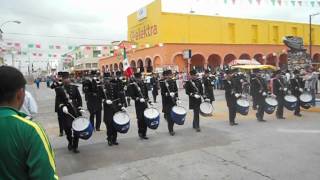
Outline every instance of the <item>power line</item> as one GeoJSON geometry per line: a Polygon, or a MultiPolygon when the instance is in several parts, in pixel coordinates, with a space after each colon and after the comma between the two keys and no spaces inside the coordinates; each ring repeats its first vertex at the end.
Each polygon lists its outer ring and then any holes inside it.
{"type": "Polygon", "coordinates": [[[11,35],[26,36],[44,37],[51,38],[57,38],[72,39],[90,40],[103,41],[107,41],[111,42],[114,40],[106,39],[100,39],[90,38],[78,37],[66,36],[50,35],[42,35],[36,34],[20,33],[5,33],[3,34],[11,35]]]}

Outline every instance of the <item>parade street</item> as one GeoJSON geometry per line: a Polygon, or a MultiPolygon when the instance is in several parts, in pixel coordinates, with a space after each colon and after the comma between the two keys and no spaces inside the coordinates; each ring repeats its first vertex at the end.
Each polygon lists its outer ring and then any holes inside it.
{"type": "MultiPolygon", "coordinates": [[[[213,180],[217,179],[248,180],[318,180],[320,176],[320,125],[319,112],[302,112],[303,117],[295,117],[292,112],[285,110],[285,120],[279,120],[275,118],[275,114],[265,116],[266,122],[258,122],[255,117],[255,111],[251,108],[248,116],[237,115],[236,120],[239,124],[238,126],[230,126],[228,120],[228,111],[223,91],[215,90],[216,100],[214,104],[214,115],[210,117],[200,117],[201,132],[196,132],[192,127],[192,111],[188,112],[186,123],[182,126],[174,125],[176,136],[170,136],[167,129],[167,123],[162,116],[158,130],[148,130],[147,134],[150,140],[140,140],[138,136],[135,110],[133,100],[127,109],[131,119],[129,132],[125,134],[118,134],[119,146],[107,146],[105,124],[101,123],[101,131],[97,132],[87,141],[80,140],[79,145],[80,154],[75,154],[67,150],[67,141],[65,136],[59,137],[57,116],[54,112],[54,104],[55,92],[41,84],[40,89],[36,89],[34,85],[26,87],[36,99],[39,107],[39,112],[36,119],[46,130],[55,153],[57,171],[62,180],[146,180],[213,180]]],[[[188,98],[185,94],[184,89],[180,89],[179,94],[183,107],[188,107],[188,98]]],[[[158,96],[158,101],[155,105],[160,112],[162,109],[160,96],[158,96]]],[[[82,93],[83,106],[85,106],[84,98],[82,93]]]]}

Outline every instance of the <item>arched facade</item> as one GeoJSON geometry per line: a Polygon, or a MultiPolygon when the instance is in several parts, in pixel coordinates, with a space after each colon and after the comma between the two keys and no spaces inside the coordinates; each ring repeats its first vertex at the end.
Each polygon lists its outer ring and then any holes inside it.
{"type": "Polygon", "coordinates": [[[119,64],[119,70],[122,71],[123,71],[123,63],[121,61],[119,64]]]}
{"type": "Polygon", "coordinates": [[[205,67],[205,59],[203,55],[199,54],[196,54],[191,57],[190,67],[191,69],[194,68],[199,71],[203,71],[205,67]]]}
{"type": "Polygon", "coordinates": [[[227,54],[224,58],[224,63],[222,64],[226,65],[230,64],[229,63],[236,59],[236,56],[232,54],[227,54]]]}
{"type": "Polygon", "coordinates": [[[276,66],[277,64],[277,56],[275,56],[275,55],[271,53],[272,54],[268,54],[266,57],[266,63],[267,65],[271,65],[276,66]]]}
{"type": "Polygon", "coordinates": [[[111,64],[109,65],[110,69],[110,72],[113,72],[113,65],[111,64]]]}
{"type": "Polygon", "coordinates": [[[154,57],[153,64],[153,69],[157,69],[156,68],[161,66],[161,60],[159,56],[155,56],[157,57],[154,57]]]}
{"type": "Polygon", "coordinates": [[[243,59],[250,60],[251,58],[249,54],[245,53],[241,54],[241,56],[240,54],[239,59],[243,59]]]}
{"type": "Polygon", "coordinates": [[[186,60],[184,59],[182,54],[179,54],[175,56],[173,60],[173,64],[178,66],[178,71],[181,72],[187,72],[188,70],[188,64],[186,60]]]}
{"type": "Polygon", "coordinates": [[[118,64],[116,63],[113,65],[114,71],[118,71],[118,64]]]}
{"type": "Polygon", "coordinates": [[[136,63],[133,59],[130,63],[130,67],[132,68],[133,72],[136,72],[137,70],[136,63]]]}
{"type": "Polygon", "coordinates": [[[137,70],[138,68],[140,72],[144,72],[144,67],[143,62],[140,58],[137,62],[137,70]]]}
{"type": "Polygon", "coordinates": [[[152,61],[151,58],[146,58],[145,63],[146,71],[150,73],[151,72],[153,71],[152,61]]]}
{"type": "Polygon", "coordinates": [[[212,70],[213,69],[220,66],[221,64],[221,57],[217,54],[211,54],[208,59],[208,68],[209,66],[212,70]]]}
{"type": "Polygon", "coordinates": [[[263,54],[255,54],[253,58],[254,59],[260,63],[261,64],[265,64],[265,59],[263,58],[263,54]]]}

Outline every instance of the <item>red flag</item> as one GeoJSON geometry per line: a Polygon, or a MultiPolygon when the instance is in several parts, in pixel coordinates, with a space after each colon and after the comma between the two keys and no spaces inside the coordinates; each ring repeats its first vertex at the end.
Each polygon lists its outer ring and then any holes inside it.
{"type": "Polygon", "coordinates": [[[281,5],[281,0],[278,0],[278,3],[280,7],[281,5]]]}
{"type": "Polygon", "coordinates": [[[36,44],[35,47],[37,48],[41,48],[41,45],[40,44],[36,44]]]}
{"type": "Polygon", "coordinates": [[[133,71],[131,67],[130,66],[126,53],[126,49],[124,47],[123,60],[123,67],[126,77],[131,77],[133,75],[133,71]]]}
{"type": "Polygon", "coordinates": [[[54,47],[56,47],[56,49],[61,49],[61,46],[58,45],[54,47]]]}
{"type": "Polygon", "coordinates": [[[20,43],[15,43],[14,46],[16,47],[20,47],[20,43]]]}
{"type": "Polygon", "coordinates": [[[37,56],[37,53],[33,53],[33,56],[37,56]]]}
{"type": "Polygon", "coordinates": [[[232,3],[235,4],[236,0],[232,0],[232,3]]]}
{"type": "Polygon", "coordinates": [[[58,55],[54,54],[53,57],[56,58],[57,56],[58,55]]]}
{"type": "Polygon", "coordinates": [[[258,5],[260,5],[261,1],[262,0],[256,0],[258,5]]]}

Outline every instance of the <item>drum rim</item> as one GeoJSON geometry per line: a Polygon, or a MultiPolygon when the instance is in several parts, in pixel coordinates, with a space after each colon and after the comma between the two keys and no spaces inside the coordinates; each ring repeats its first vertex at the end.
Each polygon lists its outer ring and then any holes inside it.
{"type": "Polygon", "coordinates": [[[207,102],[202,102],[200,105],[200,112],[204,114],[208,114],[208,115],[213,113],[213,107],[211,103],[207,102]],[[208,105],[206,104],[210,105],[211,109],[210,107],[210,112],[203,112],[202,107],[201,109],[202,105],[208,105]]]}
{"type": "Polygon", "coordinates": [[[148,118],[149,119],[158,119],[156,118],[160,117],[160,111],[159,113],[158,109],[151,107],[150,108],[146,108],[143,113],[144,117],[148,118]],[[151,110],[152,109],[157,110],[155,111],[159,114],[157,116],[152,118],[146,117],[145,113],[146,113],[147,110],[151,110]]]}
{"type": "Polygon", "coordinates": [[[270,106],[277,106],[278,105],[278,101],[274,98],[270,97],[268,97],[265,99],[265,103],[270,106]],[[268,103],[267,100],[270,99],[274,101],[275,102],[277,103],[274,105],[268,103]]]}
{"type": "Polygon", "coordinates": [[[129,117],[128,113],[120,111],[118,112],[116,112],[113,116],[113,122],[114,122],[118,125],[125,125],[129,123],[130,123],[130,115],[129,117]],[[117,121],[114,119],[114,118],[116,114],[125,114],[128,118],[128,122],[122,123],[115,122],[117,121]]]}
{"type": "Polygon", "coordinates": [[[72,129],[79,132],[82,131],[86,130],[90,125],[90,120],[86,119],[88,118],[83,117],[79,117],[75,119],[72,123],[72,129]],[[80,130],[76,128],[75,129],[75,125],[76,121],[80,121],[78,120],[83,119],[87,121],[88,122],[86,127],[85,125],[86,128],[85,128],[81,130],[80,130]]]}
{"type": "Polygon", "coordinates": [[[298,99],[293,95],[285,95],[284,98],[285,101],[288,102],[293,103],[297,102],[298,99]],[[296,100],[294,101],[287,101],[286,97],[292,97],[296,100]]]}
{"type": "Polygon", "coordinates": [[[186,115],[187,113],[186,107],[185,109],[183,106],[181,106],[175,105],[177,106],[173,106],[172,109],[173,112],[179,115],[186,115]],[[184,110],[186,112],[182,114],[180,113],[174,112],[173,109],[176,108],[180,108],[184,110]]]}
{"type": "Polygon", "coordinates": [[[239,105],[240,107],[239,103],[238,105],[238,101],[242,100],[249,103],[248,104],[247,106],[241,106],[242,107],[246,108],[250,107],[250,103],[249,100],[241,98],[242,99],[238,99],[236,102],[238,106],[239,105]]]}
{"type": "Polygon", "coordinates": [[[312,95],[309,93],[304,93],[299,96],[300,101],[302,101],[304,103],[310,103],[312,100],[312,95]],[[307,97],[311,100],[307,101],[302,100],[301,96],[302,97],[303,96],[309,96],[307,97]]]}

